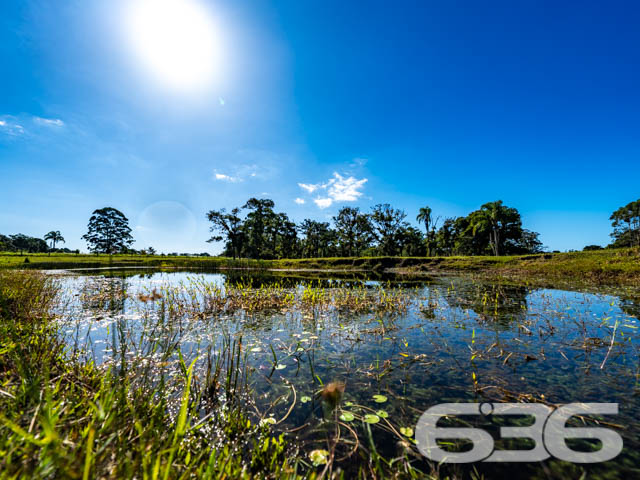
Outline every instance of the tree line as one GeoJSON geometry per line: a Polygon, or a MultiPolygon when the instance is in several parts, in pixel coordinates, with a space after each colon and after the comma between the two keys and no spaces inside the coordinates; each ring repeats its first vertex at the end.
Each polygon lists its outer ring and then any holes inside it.
{"type": "MultiPolygon", "coordinates": [[[[519,211],[499,201],[489,202],[465,216],[445,218],[435,217],[431,208],[427,206],[420,209],[416,218],[421,228],[411,225],[405,212],[386,203],[375,205],[367,213],[356,207],[342,207],[330,222],[306,219],[299,223],[292,221],[286,213],[276,211],[274,200],[251,198],[241,207],[208,211],[206,217],[210,222],[212,235],[208,242],[225,242],[222,256],[257,259],[378,256],[398,256],[505,255],[537,253],[544,251],[538,233],[524,228],[519,211]]],[[[156,254],[155,249],[134,250],[130,247],[134,242],[127,217],[116,208],[106,207],[94,211],[89,221],[87,232],[83,237],[91,252],[111,254],[121,253],[156,254]]],[[[610,216],[613,242],[606,248],[640,247],[640,199],[615,210],[610,216]]],[[[57,252],[80,253],[55,246],[66,241],[59,231],[50,231],[41,239],[22,234],[0,235],[0,251],[36,253],[57,252]]],[[[604,247],[598,245],[588,245],[583,250],[596,250],[604,247]]]]}
{"type": "Polygon", "coordinates": [[[422,224],[424,231],[410,224],[404,211],[385,203],[376,205],[367,213],[356,207],[342,207],[329,223],[307,219],[296,225],[285,213],[275,211],[275,205],[272,200],[251,198],[241,207],[237,207],[228,212],[224,209],[208,211],[207,218],[212,224],[210,242],[225,241],[223,255],[235,258],[248,258],[259,259],[374,256],[497,255],[524,254],[542,252],[543,246],[539,239],[539,234],[523,228],[520,213],[514,208],[504,205],[502,201],[489,202],[464,217],[446,218],[439,227],[440,217],[434,218],[431,207],[421,208],[415,220],[422,224]]]}

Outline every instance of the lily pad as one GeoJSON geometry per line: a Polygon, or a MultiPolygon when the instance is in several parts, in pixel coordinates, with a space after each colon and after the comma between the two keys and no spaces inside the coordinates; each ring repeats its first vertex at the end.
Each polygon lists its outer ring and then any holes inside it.
{"type": "Polygon", "coordinates": [[[373,400],[377,403],[384,403],[387,401],[387,397],[385,395],[377,394],[378,395],[373,395],[373,400]]]}
{"type": "Polygon", "coordinates": [[[310,452],[309,457],[312,462],[314,466],[317,466],[326,464],[328,460],[329,452],[325,450],[318,449],[310,452]]]}
{"type": "Polygon", "coordinates": [[[306,403],[311,401],[311,397],[305,395],[300,398],[301,403],[306,403]]]}
{"type": "Polygon", "coordinates": [[[386,411],[382,410],[379,410],[376,413],[379,417],[387,419],[389,415],[386,411]]]}
{"type": "Polygon", "coordinates": [[[371,424],[375,424],[379,422],[380,421],[380,417],[378,415],[372,414],[366,414],[364,417],[364,421],[371,424]]]}
{"type": "Polygon", "coordinates": [[[354,415],[350,412],[344,412],[340,415],[339,419],[345,422],[350,422],[354,420],[354,415]]]}
{"type": "Polygon", "coordinates": [[[399,430],[402,435],[412,438],[414,434],[414,432],[413,428],[409,427],[401,427],[399,430]]]}

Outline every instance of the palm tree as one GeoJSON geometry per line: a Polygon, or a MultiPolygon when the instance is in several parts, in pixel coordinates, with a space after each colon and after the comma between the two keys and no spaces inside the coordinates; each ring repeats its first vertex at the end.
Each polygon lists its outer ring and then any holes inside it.
{"type": "Polygon", "coordinates": [[[425,223],[425,228],[427,235],[429,232],[429,228],[432,218],[431,219],[432,210],[429,206],[425,206],[425,207],[420,208],[419,213],[416,218],[416,221],[425,223]]]}
{"type": "Polygon", "coordinates": [[[44,237],[45,240],[47,240],[51,241],[51,249],[53,250],[58,242],[66,243],[64,237],[62,236],[60,231],[49,231],[44,237]]]}

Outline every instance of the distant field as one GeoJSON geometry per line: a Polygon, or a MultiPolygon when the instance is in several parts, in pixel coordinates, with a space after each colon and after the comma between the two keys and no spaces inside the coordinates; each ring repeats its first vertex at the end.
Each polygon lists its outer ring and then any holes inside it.
{"type": "Polygon", "coordinates": [[[234,260],[221,257],[205,257],[145,255],[123,255],[67,254],[53,254],[49,255],[44,253],[32,254],[0,253],[0,267],[14,267],[44,269],[100,268],[107,267],[173,267],[196,268],[209,268],[232,267],[259,268],[263,262],[251,260],[234,260]]]}
{"type": "Polygon", "coordinates": [[[640,285],[640,248],[583,252],[492,257],[485,256],[463,257],[381,257],[257,260],[234,260],[222,257],[150,256],[133,255],[48,254],[30,254],[0,253],[0,267],[16,267],[44,269],[96,268],[107,267],[154,267],[208,269],[243,268],[297,270],[371,271],[379,273],[393,273],[419,275],[452,272],[488,273],[507,276],[555,280],[577,281],[601,284],[640,285]]]}

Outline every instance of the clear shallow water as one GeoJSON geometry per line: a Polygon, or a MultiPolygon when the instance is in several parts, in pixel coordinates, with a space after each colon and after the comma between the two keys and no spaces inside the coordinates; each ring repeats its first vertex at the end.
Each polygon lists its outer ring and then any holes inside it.
{"type": "MultiPolygon", "coordinates": [[[[299,297],[310,284],[330,295],[339,288],[368,292],[372,295],[394,293],[400,309],[352,314],[348,308],[285,309],[256,313],[242,311],[206,313],[206,308],[170,313],[169,291],[182,292],[190,305],[203,305],[207,292],[218,287],[223,293],[227,279],[223,274],[99,272],[93,275],[64,275],[59,278],[66,293],[62,313],[63,331],[69,345],[82,346],[96,363],[117,365],[125,359],[131,364],[162,363],[170,376],[173,358],[162,359],[162,348],[151,351],[154,340],[167,346],[178,343],[187,362],[197,357],[200,374],[204,370],[207,351],[219,349],[226,335],[241,339],[252,371],[251,380],[257,404],[277,420],[289,415],[273,429],[293,430],[306,451],[325,445],[327,408],[317,394],[329,381],[345,382],[341,410],[361,415],[382,409],[393,428],[414,427],[422,411],[442,402],[536,401],[555,405],[574,402],[619,402],[620,414],[606,419],[625,428],[618,429],[626,444],[622,454],[613,461],[586,467],[590,478],[640,478],[639,442],[640,426],[640,349],[638,305],[631,300],[612,295],[483,283],[465,278],[441,278],[426,282],[385,282],[363,279],[335,279],[315,280],[281,277],[244,277],[245,290],[275,284],[299,297]],[[143,298],[155,290],[160,298],[153,301],[143,298]],[[372,397],[379,393],[388,399],[378,404],[372,397]],[[296,401],[291,411],[294,390],[296,401]]],[[[508,474],[521,478],[579,478],[582,467],[550,460],[532,464],[474,464],[477,471],[491,477],[508,474]]],[[[389,457],[403,449],[397,437],[373,424],[372,433],[377,449],[389,457]]],[[[361,433],[361,421],[352,424],[361,433]]]]}

